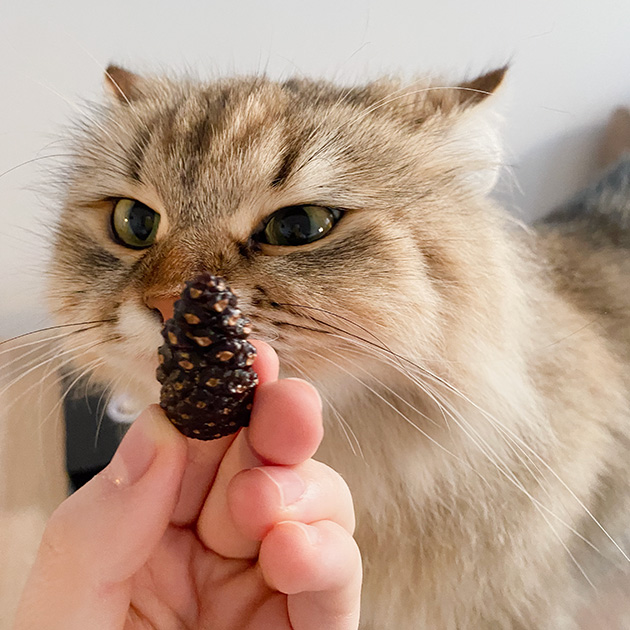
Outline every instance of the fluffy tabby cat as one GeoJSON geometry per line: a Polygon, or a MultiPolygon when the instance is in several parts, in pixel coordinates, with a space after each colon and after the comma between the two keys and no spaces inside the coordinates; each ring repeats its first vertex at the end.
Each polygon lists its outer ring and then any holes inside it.
{"type": "Polygon", "coordinates": [[[623,546],[623,528],[628,522],[630,419],[630,211],[583,213],[573,220],[561,213],[532,232],[518,227],[488,199],[501,161],[491,114],[491,95],[503,80],[503,68],[451,89],[439,83],[384,80],[349,89],[303,79],[275,82],[259,77],[208,82],[139,76],[112,66],[107,74],[111,100],[78,130],[55,242],[49,300],[59,323],[91,322],[69,338],[79,363],[116,391],[129,391],[145,404],[157,400],[159,389],[154,375],[161,320],[156,305],[177,295],[185,281],[204,269],[227,277],[254,324],[255,335],[276,348],[285,375],[301,376],[315,383],[326,402],[327,434],[318,457],[340,472],[353,490],[365,570],[362,628],[368,630],[566,630],[576,628],[580,607],[599,595],[615,571],[625,572],[630,564],[623,546]]]}

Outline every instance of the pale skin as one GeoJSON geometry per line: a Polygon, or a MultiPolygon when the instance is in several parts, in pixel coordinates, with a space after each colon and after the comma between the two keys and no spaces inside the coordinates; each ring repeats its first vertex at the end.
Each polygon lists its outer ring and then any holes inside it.
{"type": "Polygon", "coordinates": [[[361,584],[361,558],[353,537],[354,515],[349,489],[336,472],[312,458],[323,436],[320,397],[307,382],[295,379],[278,380],[278,358],[270,347],[257,341],[258,357],[254,366],[260,377],[250,427],[232,436],[209,442],[190,440],[177,433],[157,406],[150,407],[136,420],[109,466],[61,505],[50,520],[18,610],[15,630],[86,630],[194,630],[357,630],[361,584]]]}

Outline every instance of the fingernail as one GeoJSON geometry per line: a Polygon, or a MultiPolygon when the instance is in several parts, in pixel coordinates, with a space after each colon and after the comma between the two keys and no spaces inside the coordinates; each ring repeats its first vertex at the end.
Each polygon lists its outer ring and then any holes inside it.
{"type": "Polygon", "coordinates": [[[307,540],[310,544],[314,546],[318,544],[320,540],[319,530],[316,527],[310,526],[297,521],[292,523],[299,527],[305,536],[307,540]]]}
{"type": "Polygon", "coordinates": [[[287,507],[300,499],[303,495],[306,489],[306,484],[298,474],[290,468],[282,466],[266,466],[255,469],[260,471],[268,477],[277,487],[281,496],[283,506],[287,507]]]}
{"type": "Polygon", "coordinates": [[[154,426],[156,419],[152,417],[154,410],[150,408],[142,413],[127,432],[108,467],[104,471],[111,480],[117,485],[129,486],[140,480],[150,467],[157,453],[157,443],[160,433],[154,426]]]}

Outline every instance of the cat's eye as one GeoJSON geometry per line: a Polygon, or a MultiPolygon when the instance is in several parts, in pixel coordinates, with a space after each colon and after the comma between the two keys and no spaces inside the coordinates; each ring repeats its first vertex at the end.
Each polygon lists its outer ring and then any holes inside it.
{"type": "Polygon", "coordinates": [[[338,209],[315,205],[297,205],[279,209],[266,219],[260,229],[255,232],[252,238],[256,241],[270,245],[287,246],[297,246],[307,244],[322,238],[327,235],[341,217],[342,211],[338,209]]]}
{"type": "Polygon", "coordinates": [[[151,246],[154,242],[157,234],[160,218],[159,214],[144,204],[136,200],[123,198],[117,201],[111,216],[111,226],[116,239],[124,246],[135,249],[142,249],[151,246]]]}

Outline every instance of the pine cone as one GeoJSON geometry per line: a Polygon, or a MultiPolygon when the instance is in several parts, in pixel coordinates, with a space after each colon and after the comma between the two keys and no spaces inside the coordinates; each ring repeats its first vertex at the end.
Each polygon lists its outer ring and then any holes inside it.
{"type": "Polygon", "coordinates": [[[173,318],[167,321],[162,331],[165,342],[158,350],[160,365],[157,371],[158,381],[162,384],[160,404],[170,421],[187,437],[205,440],[210,440],[229,435],[248,425],[255,387],[258,382],[257,376],[251,367],[256,355],[255,347],[246,340],[251,330],[248,318],[243,317],[237,306],[237,299],[224,280],[208,273],[204,273],[187,284],[174,308],[173,318]]]}

